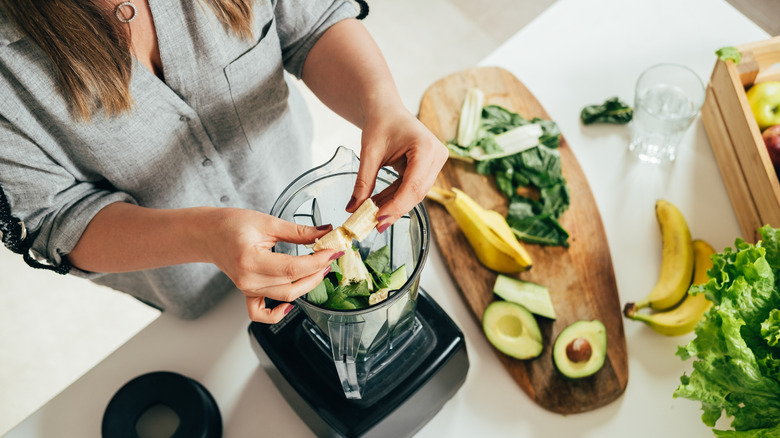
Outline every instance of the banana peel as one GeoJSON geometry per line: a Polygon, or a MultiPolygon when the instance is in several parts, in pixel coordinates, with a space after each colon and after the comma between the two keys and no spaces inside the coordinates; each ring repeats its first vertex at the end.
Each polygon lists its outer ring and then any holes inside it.
{"type": "MultiPolygon", "coordinates": [[[[645,323],[658,333],[669,336],[677,336],[687,334],[694,330],[712,304],[703,293],[693,295],[687,295],[679,306],[667,311],[648,314],[638,312],[634,309],[627,309],[626,316],[645,323]]],[[[704,285],[709,279],[706,272],[713,266],[711,256],[716,252],[707,242],[699,239],[693,241],[694,259],[694,268],[693,285],[704,285]]]]}
{"type": "Polygon", "coordinates": [[[473,249],[479,261],[486,267],[497,272],[509,274],[521,272],[529,269],[532,265],[532,259],[530,255],[517,239],[503,216],[498,212],[484,208],[459,189],[446,190],[438,187],[433,187],[427,195],[430,199],[443,205],[456,222],[473,249]]]}

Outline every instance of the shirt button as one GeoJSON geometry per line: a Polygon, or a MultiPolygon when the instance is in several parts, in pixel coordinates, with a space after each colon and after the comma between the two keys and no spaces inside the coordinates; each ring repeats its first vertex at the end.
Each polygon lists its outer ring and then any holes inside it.
{"type": "Polygon", "coordinates": [[[212,165],[212,161],[210,159],[206,158],[202,161],[202,166],[205,167],[210,167],[212,165]]]}
{"type": "Polygon", "coordinates": [[[181,115],[179,119],[180,121],[185,122],[189,121],[189,118],[187,116],[181,115]]]}
{"type": "Polygon", "coordinates": [[[222,203],[226,203],[231,199],[227,196],[222,196],[220,199],[220,200],[222,203]]]}

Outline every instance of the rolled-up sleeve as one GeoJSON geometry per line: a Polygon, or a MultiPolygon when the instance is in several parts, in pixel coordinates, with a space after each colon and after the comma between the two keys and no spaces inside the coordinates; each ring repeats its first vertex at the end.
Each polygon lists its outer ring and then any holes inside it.
{"type": "MultiPolygon", "coordinates": [[[[6,120],[0,117],[0,184],[8,202],[11,215],[23,222],[27,232],[27,239],[32,239],[30,249],[39,261],[54,266],[63,264],[62,258],[74,248],[92,218],[104,207],[115,202],[136,202],[129,194],[114,190],[106,183],[79,181],[49,154],[37,145],[6,120]]],[[[94,278],[102,274],[85,272],[71,268],[71,273],[81,277],[94,278]]]]}
{"type": "Polygon", "coordinates": [[[326,30],[339,21],[349,18],[353,18],[358,14],[355,8],[350,2],[343,0],[330,1],[316,0],[277,0],[274,13],[277,22],[276,26],[282,48],[284,68],[298,78],[301,78],[304,62],[310,50],[326,30]]]}

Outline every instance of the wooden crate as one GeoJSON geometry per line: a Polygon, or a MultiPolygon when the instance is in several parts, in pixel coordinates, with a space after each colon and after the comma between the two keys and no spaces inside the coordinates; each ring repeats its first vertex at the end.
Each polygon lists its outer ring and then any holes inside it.
{"type": "Polygon", "coordinates": [[[780,36],[767,40],[738,46],[742,54],[742,61],[737,65],[730,61],[717,61],[707,88],[705,101],[701,111],[701,117],[740,226],[743,238],[754,243],[758,238],[757,229],[766,224],[780,228],[780,183],[771,162],[759,129],[748,103],[745,90],[755,83],[770,80],[780,80],[780,36]]]}

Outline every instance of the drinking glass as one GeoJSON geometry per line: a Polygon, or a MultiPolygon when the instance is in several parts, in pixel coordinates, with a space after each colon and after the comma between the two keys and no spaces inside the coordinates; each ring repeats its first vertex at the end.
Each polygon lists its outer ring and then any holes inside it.
{"type": "Polygon", "coordinates": [[[629,149],[642,161],[657,164],[669,163],[675,160],[680,140],[697,114],[703,103],[705,93],[703,84],[698,75],[686,66],[674,64],[658,64],[647,69],[640,76],[636,84],[632,128],[632,137],[629,149]]]}

